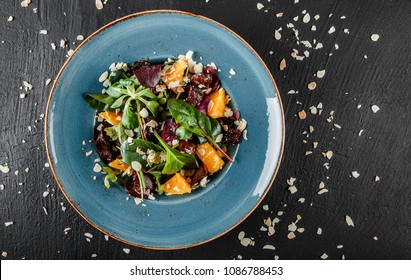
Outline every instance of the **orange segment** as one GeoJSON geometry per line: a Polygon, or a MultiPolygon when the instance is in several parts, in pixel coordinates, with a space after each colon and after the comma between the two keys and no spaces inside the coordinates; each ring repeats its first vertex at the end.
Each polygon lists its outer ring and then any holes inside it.
{"type": "Polygon", "coordinates": [[[190,193],[191,191],[191,187],[189,183],[187,182],[186,178],[179,173],[176,173],[175,175],[164,184],[162,186],[163,191],[168,194],[179,194],[190,193]]]}
{"type": "Polygon", "coordinates": [[[204,144],[198,146],[196,150],[196,154],[200,159],[206,166],[208,170],[211,174],[216,172],[220,170],[224,165],[225,163],[221,157],[213,147],[208,143],[204,143],[204,144]]]}
{"type": "Polygon", "coordinates": [[[115,113],[115,112],[104,111],[104,112],[99,113],[99,117],[100,116],[106,120],[106,121],[112,125],[116,125],[120,123],[121,122],[122,112],[115,113]]]}
{"type": "Polygon", "coordinates": [[[108,166],[118,170],[124,171],[128,169],[129,167],[129,165],[125,162],[123,162],[121,157],[118,157],[118,158],[109,163],[108,166]]]}
{"type": "Polygon", "coordinates": [[[225,111],[227,102],[227,96],[225,91],[222,87],[217,91],[213,92],[210,96],[210,102],[207,109],[207,113],[210,117],[215,118],[220,118],[226,116],[224,115],[225,111]]]}
{"type": "Polygon", "coordinates": [[[163,77],[163,80],[165,84],[175,92],[176,92],[176,88],[183,85],[184,74],[188,65],[188,64],[187,60],[179,60],[173,64],[165,73],[163,77]]]}

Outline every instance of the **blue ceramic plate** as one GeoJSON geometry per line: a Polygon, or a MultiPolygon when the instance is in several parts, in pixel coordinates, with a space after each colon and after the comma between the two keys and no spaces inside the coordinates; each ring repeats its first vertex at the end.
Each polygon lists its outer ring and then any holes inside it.
{"type": "Polygon", "coordinates": [[[46,143],[52,170],[61,189],[73,207],[92,225],[109,236],[129,244],[154,249],[170,249],[183,248],[204,243],[222,235],[240,223],[255,209],[269,190],[278,169],[283,148],[284,134],[284,120],[282,106],[275,83],[263,61],[247,43],[232,31],[220,24],[204,17],[177,11],[151,11],[125,17],[106,25],[85,40],[63,66],[55,82],[49,98],[46,122],[46,143]],[[219,75],[223,86],[229,93],[236,107],[240,109],[243,118],[248,121],[248,141],[243,141],[233,153],[235,164],[229,164],[204,188],[182,196],[163,196],[157,201],[144,200],[144,204],[136,205],[133,199],[126,199],[128,195],[120,186],[108,189],[103,186],[103,175],[93,172],[94,160],[98,157],[93,143],[88,142],[93,136],[94,112],[83,99],[84,94],[101,92],[103,86],[98,81],[99,76],[114,62],[131,63],[142,58],[164,61],[166,58],[184,54],[189,50],[195,51],[197,62],[201,59],[204,64],[214,62],[221,71],[219,75]],[[94,150],[91,156],[85,156],[85,151],[94,150]],[[230,76],[230,68],[237,74],[230,76]]]}

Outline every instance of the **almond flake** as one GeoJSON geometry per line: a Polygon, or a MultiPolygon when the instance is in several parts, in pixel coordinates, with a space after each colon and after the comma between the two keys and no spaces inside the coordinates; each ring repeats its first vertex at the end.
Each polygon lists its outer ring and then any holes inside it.
{"type": "Polygon", "coordinates": [[[249,238],[246,237],[242,238],[240,242],[242,246],[243,245],[245,247],[246,247],[251,244],[252,240],[249,238]]]}
{"type": "Polygon", "coordinates": [[[287,236],[288,239],[294,239],[296,236],[294,232],[289,232],[287,236]]]}
{"type": "Polygon", "coordinates": [[[99,173],[97,172],[101,172],[102,168],[98,163],[96,163],[93,169],[93,171],[99,173]]]}
{"type": "Polygon", "coordinates": [[[103,9],[104,5],[103,7],[103,4],[101,0],[96,0],[95,3],[97,9],[99,10],[103,9]]]}
{"type": "Polygon", "coordinates": [[[103,72],[99,78],[99,82],[101,83],[103,82],[107,79],[109,75],[108,71],[104,71],[106,72],[103,72]]]}
{"type": "Polygon", "coordinates": [[[371,40],[375,42],[378,41],[378,40],[380,36],[377,34],[372,34],[371,36],[371,40]]]}
{"type": "Polygon", "coordinates": [[[296,187],[294,186],[290,186],[288,189],[288,191],[292,194],[296,193],[298,191],[296,187]]]}
{"type": "Polygon", "coordinates": [[[317,73],[317,77],[319,78],[323,78],[325,74],[325,70],[318,70],[317,73]]]}
{"type": "Polygon", "coordinates": [[[275,247],[272,245],[266,244],[268,245],[265,245],[264,244],[263,249],[270,250],[275,250],[275,247]]]}
{"type": "Polygon", "coordinates": [[[309,13],[306,13],[303,18],[303,22],[306,23],[308,23],[310,20],[311,19],[309,13]]]}
{"type": "Polygon", "coordinates": [[[303,109],[302,111],[298,112],[298,116],[301,120],[306,119],[306,113],[303,109]]]}
{"type": "Polygon", "coordinates": [[[308,87],[309,90],[314,90],[316,88],[317,84],[314,82],[310,82],[312,83],[309,83],[307,87],[308,87]]]}
{"type": "Polygon", "coordinates": [[[325,154],[327,158],[327,159],[331,159],[333,155],[333,152],[331,151],[327,151],[325,154]]]}
{"type": "Polygon", "coordinates": [[[283,58],[280,62],[279,68],[282,72],[286,67],[286,60],[283,58]]]}
{"type": "Polygon", "coordinates": [[[319,196],[320,195],[328,192],[328,190],[324,188],[325,189],[321,189],[320,191],[318,191],[319,196]]]}
{"type": "Polygon", "coordinates": [[[352,176],[355,178],[357,178],[361,175],[356,171],[352,171],[352,176]]]}
{"type": "Polygon", "coordinates": [[[345,218],[347,225],[350,226],[354,227],[354,225],[353,221],[350,216],[346,215],[345,218]]]}
{"type": "Polygon", "coordinates": [[[281,38],[281,33],[279,32],[283,29],[280,28],[280,29],[275,30],[274,36],[276,40],[280,40],[281,38]]]}
{"type": "Polygon", "coordinates": [[[371,108],[374,113],[376,113],[381,109],[376,105],[372,105],[371,108]]]}
{"type": "Polygon", "coordinates": [[[245,237],[245,232],[244,231],[240,231],[238,235],[238,239],[241,240],[245,237]]]}

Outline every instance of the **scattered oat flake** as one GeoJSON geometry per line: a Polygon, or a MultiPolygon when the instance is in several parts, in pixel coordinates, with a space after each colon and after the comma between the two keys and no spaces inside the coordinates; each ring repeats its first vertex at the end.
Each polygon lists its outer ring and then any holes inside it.
{"type": "Polygon", "coordinates": [[[342,128],[341,125],[334,123],[333,126],[338,129],[341,129],[342,128]]]}
{"type": "Polygon", "coordinates": [[[49,78],[48,78],[45,83],[47,85],[49,85],[50,84],[52,80],[49,78]]]}
{"type": "Polygon", "coordinates": [[[321,189],[320,191],[318,191],[319,196],[320,195],[328,192],[328,190],[324,188],[325,189],[321,189]]]}
{"type": "Polygon", "coordinates": [[[284,13],[282,11],[281,13],[277,13],[276,16],[278,18],[282,17],[284,13]]]}
{"type": "Polygon", "coordinates": [[[103,9],[103,4],[101,0],[96,0],[95,3],[97,9],[99,10],[103,9]]]}
{"type": "Polygon", "coordinates": [[[380,178],[379,176],[375,176],[374,179],[375,182],[377,182],[381,179],[380,178]]]}
{"type": "Polygon", "coordinates": [[[375,236],[372,238],[377,241],[379,239],[377,238],[379,237],[375,236]]]}
{"type": "Polygon", "coordinates": [[[333,152],[332,151],[328,151],[324,154],[326,154],[327,159],[331,159],[333,155],[333,152]]]}
{"type": "Polygon", "coordinates": [[[14,17],[13,16],[9,16],[7,20],[10,22],[14,20],[14,17]]]}
{"type": "Polygon", "coordinates": [[[236,74],[235,70],[232,68],[229,70],[230,75],[232,75],[232,76],[236,74]]]}
{"type": "Polygon", "coordinates": [[[372,105],[371,108],[374,113],[376,113],[381,109],[376,105],[372,105]]]}
{"type": "Polygon", "coordinates": [[[288,191],[292,194],[296,193],[298,191],[296,187],[294,186],[290,186],[288,189],[288,191]]]}
{"type": "Polygon", "coordinates": [[[321,235],[322,234],[322,230],[323,229],[319,228],[317,230],[317,235],[321,235]]]}
{"type": "Polygon", "coordinates": [[[102,168],[97,162],[93,168],[93,171],[99,173],[97,172],[101,172],[102,168]]]}
{"type": "Polygon", "coordinates": [[[48,214],[47,208],[43,207],[42,207],[45,214],[45,215],[49,215],[48,214]]]}
{"type": "Polygon", "coordinates": [[[377,34],[372,34],[371,36],[371,40],[375,42],[378,41],[378,40],[380,36],[377,34]]]}
{"type": "Polygon", "coordinates": [[[303,18],[303,22],[306,23],[308,23],[309,22],[311,18],[309,13],[306,13],[303,18]]]}
{"type": "Polygon", "coordinates": [[[328,255],[325,253],[323,253],[320,258],[323,259],[323,260],[328,258],[328,255]]]}
{"type": "Polygon", "coordinates": [[[129,254],[131,250],[128,248],[123,248],[123,252],[127,254],[129,254]]]}
{"type": "Polygon", "coordinates": [[[39,34],[45,35],[49,33],[48,32],[47,30],[40,30],[39,34]]]}
{"type": "Polygon", "coordinates": [[[9,254],[5,251],[3,251],[2,254],[3,257],[7,257],[8,255],[9,254]]]}
{"type": "Polygon", "coordinates": [[[260,10],[265,7],[264,6],[264,5],[260,3],[257,3],[257,9],[260,10]]]}
{"type": "Polygon", "coordinates": [[[346,215],[345,218],[347,225],[350,226],[354,227],[354,224],[352,218],[350,216],[346,215]]]}
{"type": "Polygon", "coordinates": [[[281,29],[282,28],[275,30],[274,36],[276,40],[280,40],[281,38],[281,32],[280,34],[281,29]]]}
{"type": "Polygon", "coordinates": [[[264,209],[262,210],[268,211],[269,210],[269,206],[266,204],[265,205],[264,204],[262,208],[264,209]]]}
{"type": "Polygon", "coordinates": [[[307,86],[309,90],[314,90],[316,88],[317,84],[314,82],[312,82],[307,85],[307,86]]]}
{"type": "Polygon", "coordinates": [[[331,34],[335,32],[336,30],[334,26],[333,27],[332,25],[328,31],[329,34],[331,34]]]}
{"type": "Polygon", "coordinates": [[[284,58],[280,61],[279,68],[282,72],[286,67],[286,61],[284,58]]]}
{"type": "Polygon", "coordinates": [[[80,41],[84,40],[84,36],[83,35],[79,35],[75,38],[79,41],[80,41]]]}
{"type": "Polygon", "coordinates": [[[93,238],[93,235],[90,233],[85,233],[84,235],[89,238],[93,238]]]}
{"type": "Polygon", "coordinates": [[[7,227],[14,224],[14,222],[12,221],[8,221],[10,222],[6,222],[4,223],[6,227],[7,227]]]}
{"type": "Polygon", "coordinates": [[[352,171],[352,176],[355,178],[357,178],[361,175],[356,171],[352,171]]]}
{"type": "Polygon", "coordinates": [[[97,253],[96,255],[95,253],[91,255],[92,258],[96,258],[97,257],[97,253]]]}

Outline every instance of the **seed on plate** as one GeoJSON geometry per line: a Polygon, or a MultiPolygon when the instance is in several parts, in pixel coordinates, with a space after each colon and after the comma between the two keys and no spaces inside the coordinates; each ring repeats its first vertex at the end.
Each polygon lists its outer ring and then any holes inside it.
{"type": "Polygon", "coordinates": [[[109,75],[108,71],[104,71],[106,72],[103,72],[99,78],[99,82],[103,82],[107,79],[109,75]]]}
{"type": "Polygon", "coordinates": [[[79,41],[80,41],[84,40],[84,36],[83,35],[79,35],[75,38],[79,41]]]}
{"type": "Polygon", "coordinates": [[[260,10],[265,7],[264,6],[264,5],[260,3],[257,3],[257,9],[260,10]]]}
{"type": "Polygon", "coordinates": [[[13,16],[9,16],[7,20],[10,22],[14,20],[14,17],[13,16]]]}
{"type": "Polygon", "coordinates": [[[3,251],[2,254],[3,257],[7,257],[8,255],[9,254],[5,251],[3,251]]]}
{"type": "Polygon", "coordinates": [[[378,40],[380,36],[377,34],[372,34],[371,36],[371,40],[375,42],[378,41],[378,40]]]}
{"type": "Polygon", "coordinates": [[[245,247],[247,247],[249,244],[250,246],[251,240],[252,239],[245,237],[243,238],[242,238],[240,242],[242,246],[243,245],[245,247]]]}
{"type": "Polygon", "coordinates": [[[229,72],[231,76],[232,74],[232,76],[236,74],[235,70],[232,68],[230,68],[229,72]]]}
{"type": "Polygon", "coordinates": [[[306,13],[303,18],[303,22],[306,23],[308,23],[310,20],[311,19],[309,13],[306,13]]]}
{"type": "Polygon", "coordinates": [[[377,241],[379,239],[377,238],[379,237],[375,236],[372,238],[377,241]]]}
{"type": "Polygon", "coordinates": [[[317,84],[314,82],[312,82],[307,85],[307,86],[309,90],[314,90],[316,88],[317,84]]]}
{"type": "Polygon", "coordinates": [[[342,128],[341,125],[334,123],[333,126],[338,129],[341,129],[342,128]]]}
{"type": "Polygon", "coordinates": [[[281,39],[281,35],[280,30],[281,32],[282,28],[278,28],[280,29],[276,29],[274,34],[274,38],[277,40],[280,40],[281,39]]]}
{"type": "Polygon", "coordinates": [[[322,234],[322,230],[323,229],[319,228],[317,230],[317,235],[321,235],[322,234]]]}
{"type": "Polygon", "coordinates": [[[25,8],[27,7],[31,4],[31,0],[25,0],[21,2],[21,6],[25,8]]]}
{"type": "Polygon", "coordinates": [[[128,248],[123,248],[123,252],[127,254],[129,254],[131,250],[128,248]]]}
{"type": "Polygon", "coordinates": [[[354,224],[352,218],[350,216],[346,215],[345,218],[347,225],[350,226],[354,227],[354,224]]]}
{"type": "Polygon", "coordinates": [[[305,228],[300,227],[302,228],[297,228],[297,232],[302,233],[305,231],[305,228]]]}
{"type": "Polygon", "coordinates": [[[328,258],[328,255],[325,253],[323,253],[320,258],[323,259],[323,260],[328,258]]]}
{"type": "Polygon", "coordinates": [[[328,190],[324,188],[319,191],[318,192],[319,195],[323,194],[328,192],[328,190]]]}
{"type": "Polygon", "coordinates": [[[290,186],[288,189],[288,191],[292,194],[296,193],[298,191],[296,187],[294,186],[290,186]]]}
{"type": "Polygon", "coordinates": [[[324,182],[320,182],[319,187],[319,189],[323,189],[325,186],[324,182]]]}
{"type": "Polygon", "coordinates": [[[306,113],[303,109],[302,111],[298,112],[298,116],[301,120],[306,119],[306,113]]]}
{"type": "Polygon", "coordinates": [[[335,32],[336,30],[334,26],[333,27],[332,25],[328,31],[329,34],[331,34],[335,32]]]}
{"type": "Polygon", "coordinates": [[[282,17],[284,13],[282,11],[281,13],[277,13],[276,16],[278,18],[282,17]]]}
{"type": "Polygon", "coordinates": [[[343,248],[343,245],[337,245],[337,249],[339,249],[343,248]]]}
{"type": "Polygon", "coordinates": [[[284,58],[280,61],[279,68],[282,72],[286,67],[286,61],[284,58]]]}
{"type": "Polygon", "coordinates": [[[331,159],[333,155],[333,152],[332,151],[328,151],[324,154],[326,154],[327,159],[331,159]]]}
{"type": "Polygon", "coordinates": [[[10,222],[6,222],[4,223],[6,227],[13,225],[15,223],[12,221],[8,221],[10,222]]]}
{"type": "Polygon", "coordinates": [[[84,235],[89,238],[93,238],[93,235],[90,233],[85,233],[84,235]]]}
{"type": "Polygon", "coordinates": [[[296,236],[294,232],[289,232],[287,236],[288,239],[294,239],[296,236]]]}
{"type": "Polygon", "coordinates": [[[380,177],[379,176],[375,176],[374,179],[375,183],[376,182],[380,180],[380,177]]]}
{"type": "Polygon", "coordinates": [[[9,173],[10,172],[10,168],[6,165],[2,166],[4,165],[0,165],[0,171],[3,173],[9,173]]]}
{"type": "Polygon", "coordinates": [[[47,30],[40,30],[39,34],[45,35],[49,33],[48,32],[47,30]]]}

